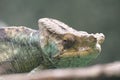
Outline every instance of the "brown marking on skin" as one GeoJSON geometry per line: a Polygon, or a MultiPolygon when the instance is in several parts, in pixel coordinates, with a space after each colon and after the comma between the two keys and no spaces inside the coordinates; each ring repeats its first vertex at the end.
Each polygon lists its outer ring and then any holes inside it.
{"type": "Polygon", "coordinates": [[[59,55],[59,57],[67,57],[80,56],[85,56],[92,53],[93,52],[95,51],[91,48],[85,48],[87,49],[82,51],[81,49],[80,51],[78,50],[72,49],[64,51],[62,55],[59,55]]]}
{"type": "Polygon", "coordinates": [[[11,27],[6,27],[0,28],[0,39],[3,39],[8,38],[8,39],[16,36],[20,34],[29,35],[33,32],[34,32],[36,31],[29,28],[23,26],[17,27],[13,26],[11,27]]]}

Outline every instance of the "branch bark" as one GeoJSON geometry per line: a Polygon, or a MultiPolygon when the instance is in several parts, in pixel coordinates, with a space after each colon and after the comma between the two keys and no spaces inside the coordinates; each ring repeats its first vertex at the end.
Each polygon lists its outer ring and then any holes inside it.
{"type": "Polygon", "coordinates": [[[116,80],[120,80],[120,62],[113,62],[113,63],[98,65],[93,66],[84,68],[68,69],[62,69],[48,70],[44,70],[34,74],[18,74],[8,75],[4,75],[0,76],[0,80],[114,80],[112,79],[116,80]]]}

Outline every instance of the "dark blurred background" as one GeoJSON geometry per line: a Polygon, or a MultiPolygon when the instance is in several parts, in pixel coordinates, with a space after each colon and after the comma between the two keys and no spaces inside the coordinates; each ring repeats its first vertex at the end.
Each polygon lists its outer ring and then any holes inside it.
{"type": "Polygon", "coordinates": [[[120,29],[120,0],[0,0],[0,17],[1,25],[6,25],[13,26],[11,25],[20,26],[26,26],[34,29],[38,29],[38,25],[37,22],[39,18],[48,17],[57,19],[62,21],[78,30],[82,30],[91,33],[101,32],[105,34],[106,38],[106,39],[103,45],[102,46],[102,52],[98,58],[92,62],[92,64],[109,63],[107,62],[119,61],[120,59],[120,29]]]}

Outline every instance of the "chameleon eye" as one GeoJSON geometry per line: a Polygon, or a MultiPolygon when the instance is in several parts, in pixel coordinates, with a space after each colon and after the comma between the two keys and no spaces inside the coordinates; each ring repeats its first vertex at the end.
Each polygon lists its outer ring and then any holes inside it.
{"type": "Polygon", "coordinates": [[[63,44],[66,44],[67,42],[67,40],[63,40],[63,44]]]}
{"type": "Polygon", "coordinates": [[[75,41],[75,36],[71,34],[68,33],[64,35],[62,43],[63,43],[64,49],[68,49],[73,47],[75,43],[76,39],[75,41]]]}
{"type": "Polygon", "coordinates": [[[70,40],[63,40],[64,49],[68,49],[72,47],[74,45],[74,41],[70,40]]]}

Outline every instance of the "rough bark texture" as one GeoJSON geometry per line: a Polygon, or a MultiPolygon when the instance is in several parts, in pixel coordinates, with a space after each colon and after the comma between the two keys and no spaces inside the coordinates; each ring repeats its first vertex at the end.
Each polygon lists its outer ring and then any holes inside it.
{"type": "Polygon", "coordinates": [[[0,80],[120,80],[120,62],[116,62],[112,63],[100,65],[97,65],[85,68],[68,69],[64,69],[48,70],[44,70],[39,72],[35,74],[18,74],[8,75],[4,75],[0,76],[0,80]]]}

